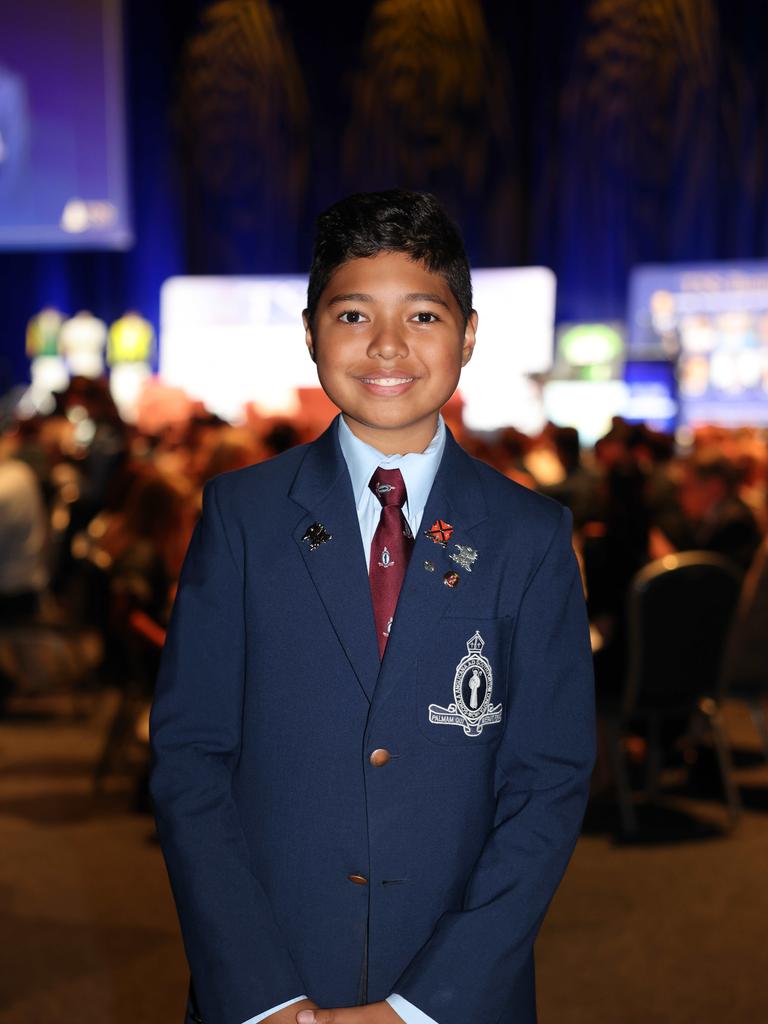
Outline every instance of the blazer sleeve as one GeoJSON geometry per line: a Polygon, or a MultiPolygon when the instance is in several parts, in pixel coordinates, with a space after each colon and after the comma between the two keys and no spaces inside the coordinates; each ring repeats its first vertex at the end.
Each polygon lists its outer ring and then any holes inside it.
{"type": "Polygon", "coordinates": [[[580,577],[571,544],[571,515],[566,509],[535,572],[529,580],[518,610],[509,671],[508,717],[495,762],[495,819],[467,884],[461,910],[442,914],[431,936],[391,988],[441,1024],[494,1024],[514,1007],[530,962],[534,940],[550,901],[565,870],[581,826],[594,758],[594,689],[588,629],[580,577]]]}
{"type": "Polygon", "coordinates": [[[150,725],[152,764],[150,784],[158,831],[176,904],[200,1014],[207,1024],[237,1024],[306,990],[275,921],[265,891],[250,867],[249,853],[232,792],[232,771],[238,757],[241,739],[245,649],[243,551],[227,535],[218,502],[216,482],[204,491],[203,510],[184,564],[160,668],[150,725]]]}

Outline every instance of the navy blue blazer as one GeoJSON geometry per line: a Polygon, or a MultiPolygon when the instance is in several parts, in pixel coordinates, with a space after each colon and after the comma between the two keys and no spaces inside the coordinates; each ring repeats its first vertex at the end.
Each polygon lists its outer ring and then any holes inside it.
{"type": "Polygon", "coordinates": [[[536,1020],[533,940],[571,854],[582,820],[594,752],[594,696],[588,630],[568,511],[468,456],[449,435],[408,567],[384,660],[379,662],[365,558],[350,480],[334,424],[318,440],[267,462],[214,479],[205,490],[203,511],[184,566],[160,671],[151,722],[153,761],[151,792],[200,1014],[206,1024],[236,1024],[304,992],[324,1007],[377,1002],[395,990],[440,1024],[530,1024],[536,1020]],[[446,547],[424,533],[439,518],[454,527],[446,547]],[[312,548],[306,531],[319,522],[331,538],[312,548]],[[377,748],[390,752],[384,765],[369,760],[377,748]],[[445,573],[458,572],[458,585],[446,586],[445,573]]]}

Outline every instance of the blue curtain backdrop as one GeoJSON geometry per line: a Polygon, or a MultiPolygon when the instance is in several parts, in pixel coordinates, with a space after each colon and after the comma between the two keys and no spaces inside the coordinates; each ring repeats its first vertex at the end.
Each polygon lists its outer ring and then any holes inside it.
{"type": "Polygon", "coordinates": [[[157,323],[160,285],[170,274],[294,272],[307,269],[314,216],[345,192],[396,185],[437,191],[462,227],[475,266],[542,263],[556,270],[559,320],[623,317],[628,269],[637,262],[768,256],[768,5],[761,0],[418,0],[364,0],[348,4],[306,4],[298,0],[130,0],[124,5],[130,176],[136,245],[129,253],[0,253],[0,390],[27,377],[23,332],[29,315],[48,303],[71,313],[86,307],[109,321],[136,307],[157,323]]]}

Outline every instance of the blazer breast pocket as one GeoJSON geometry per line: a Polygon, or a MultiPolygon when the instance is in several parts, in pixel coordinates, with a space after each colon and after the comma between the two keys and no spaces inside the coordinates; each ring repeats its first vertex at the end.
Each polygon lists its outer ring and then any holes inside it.
{"type": "Polygon", "coordinates": [[[500,737],[506,721],[507,677],[513,630],[513,618],[444,617],[435,625],[423,646],[417,664],[416,711],[419,728],[432,742],[442,745],[478,746],[496,742],[500,737]]]}

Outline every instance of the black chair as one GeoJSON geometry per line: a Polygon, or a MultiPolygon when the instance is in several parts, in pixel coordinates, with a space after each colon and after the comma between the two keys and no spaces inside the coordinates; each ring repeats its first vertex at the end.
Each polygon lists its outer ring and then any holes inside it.
{"type": "Polygon", "coordinates": [[[768,539],[760,548],[745,578],[738,609],[734,617],[725,655],[723,672],[725,689],[729,698],[743,702],[748,707],[761,741],[765,758],[768,762],[768,715],[766,711],[768,704],[768,539]]]}
{"type": "Polygon", "coordinates": [[[712,734],[731,823],[735,824],[741,811],[738,792],[733,782],[731,759],[720,720],[721,664],[730,625],[739,599],[742,572],[722,556],[696,551],[667,556],[644,567],[632,580],[628,597],[628,631],[627,672],[622,700],[614,707],[604,709],[604,721],[614,770],[623,832],[630,834],[637,831],[637,818],[631,794],[623,741],[626,734],[640,729],[647,736],[647,791],[650,798],[655,795],[662,765],[662,729],[680,722],[696,735],[706,728],[712,734]]]}

